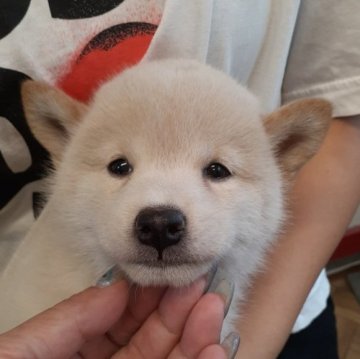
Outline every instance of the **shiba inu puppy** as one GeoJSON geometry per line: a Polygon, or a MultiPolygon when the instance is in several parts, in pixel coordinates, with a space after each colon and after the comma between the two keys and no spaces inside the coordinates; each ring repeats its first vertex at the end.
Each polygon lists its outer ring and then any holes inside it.
{"type": "Polygon", "coordinates": [[[165,60],[156,62],[144,63],[127,70],[103,85],[88,106],[45,84],[32,81],[24,82],[22,91],[25,113],[32,132],[51,154],[55,169],[51,177],[49,200],[42,214],[20,247],[0,280],[0,306],[7,309],[1,319],[1,330],[10,327],[93,283],[101,274],[114,265],[131,281],[139,285],[185,286],[217,265],[226,277],[235,284],[235,298],[228,316],[229,323],[235,318],[237,301],[244,299],[251,277],[262,265],[264,255],[279,234],[285,217],[286,183],[317,149],[327,129],[331,115],[330,105],[324,100],[304,100],[292,103],[267,116],[262,115],[258,101],[250,92],[220,71],[190,60],[165,60]]]}

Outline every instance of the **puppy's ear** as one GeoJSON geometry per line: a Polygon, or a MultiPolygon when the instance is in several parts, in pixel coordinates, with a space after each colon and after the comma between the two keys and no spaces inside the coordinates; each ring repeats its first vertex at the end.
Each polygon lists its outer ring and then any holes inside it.
{"type": "Polygon", "coordinates": [[[56,165],[61,159],[65,146],[71,135],[73,130],[76,126],[86,110],[86,106],[70,97],[60,90],[41,82],[28,80],[22,84],[21,93],[25,117],[32,132],[36,138],[49,152],[56,165]]]}
{"type": "Polygon", "coordinates": [[[305,163],[309,159],[315,154],[324,138],[332,117],[332,108],[329,102],[319,99],[305,99],[296,101],[282,107],[265,118],[264,124],[276,155],[282,168],[286,175],[291,176],[295,174],[305,163]]]}

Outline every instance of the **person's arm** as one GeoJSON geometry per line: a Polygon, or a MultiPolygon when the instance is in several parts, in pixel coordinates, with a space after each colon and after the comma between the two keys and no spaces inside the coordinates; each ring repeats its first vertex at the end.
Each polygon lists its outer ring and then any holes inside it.
{"type": "Polygon", "coordinates": [[[248,302],[244,308],[244,316],[239,324],[241,343],[237,357],[239,359],[275,359],[286,341],[296,318],[315,280],[339,242],[360,202],[360,117],[350,118],[334,120],[324,142],[319,151],[304,167],[299,173],[290,196],[290,204],[292,216],[289,226],[270,255],[265,271],[256,279],[248,302]]]}

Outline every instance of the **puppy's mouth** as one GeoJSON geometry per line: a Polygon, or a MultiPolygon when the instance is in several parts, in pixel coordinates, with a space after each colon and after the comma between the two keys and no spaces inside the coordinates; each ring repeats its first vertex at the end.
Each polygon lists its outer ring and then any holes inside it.
{"type": "Polygon", "coordinates": [[[141,286],[173,286],[177,287],[181,286],[185,286],[191,283],[209,271],[213,264],[209,263],[205,264],[186,262],[168,262],[164,261],[150,262],[138,261],[136,262],[128,263],[122,266],[122,268],[130,280],[141,286]]]}
{"type": "Polygon", "coordinates": [[[140,260],[132,261],[132,264],[138,265],[147,266],[151,268],[162,268],[173,267],[190,266],[194,266],[199,265],[199,262],[195,261],[187,260],[173,260],[159,259],[155,261],[149,260],[140,260]]]}
{"type": "Polygon", "coordinates": [[[188,285],[204,274],[209,271],[216,261],[212,258],[200,258],[189,255],[185,256],[184,253],[175,255],[175,253],[166,253],[160,261],[157,256],[139,256],[119,262],[119,267],[126,275],[130,280],[142,286],[147,286],[151,285],[158,286],[179,286],[188,285]]]}

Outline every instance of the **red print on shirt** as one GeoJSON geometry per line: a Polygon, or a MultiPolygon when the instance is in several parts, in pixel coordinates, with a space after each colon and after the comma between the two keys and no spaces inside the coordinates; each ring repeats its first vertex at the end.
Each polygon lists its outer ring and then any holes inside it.
{"type": "Polygon", "coordinates": [[[70,66],[70,70],[58,81],[57,86],[64,90],[69,95],[83,102],[87,102],[99,85],[124,69],[139,62],[146,52],[156,30],[157,26],[152,24],[133,22],[118,25],[108,28],[97,35],[83,48],[70,66]]]}

